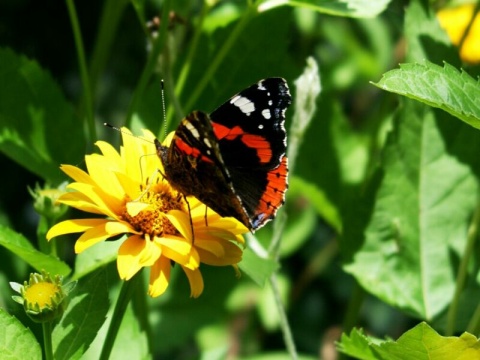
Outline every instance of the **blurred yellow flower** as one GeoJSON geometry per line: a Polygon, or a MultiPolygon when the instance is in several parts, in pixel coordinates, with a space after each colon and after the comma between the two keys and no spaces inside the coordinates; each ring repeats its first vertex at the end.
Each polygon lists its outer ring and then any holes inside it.
{"type": "MultiPolygon", "coordinates": [[[[438,19],[442,28],[444,28],[453,44],[459,46],[462,38],[473,16],[474,16],[475,4],[471,3],[451,8],[447,8],[440,10],[437,14],[438,19]]],[[[463,61],[474,64],[480,62],[480,19],[478,12],[466,37],[460,50],[460,56],[463,61]]]]}
{"type": "MultiPolygon", "coordinates": [[[[162,164],[156,153],[153,134],[144,130],[144,140],[131,136],[128,129],[122,129],[123,144],[119,153],[108,143],[101,141],[96,143],[102,154],[93,154],[84,156],[88,173],[74,166],[62,164],[61,169],[74,180],[67,188],[71,190],[60,197],[59,202],[83,211],[107,216],[104,218],[98,218],[67,220],[53,226],[47,234],[47,239],[70,233],[83,233],[76,242],[75,250],[78,254],[97,243],[122,234],[128,234],[118,251],[117,266],[121,280],[129,280],[144,267],[150,267],[149,295],[155,297],[164,293],[169,284],[170,272],[173,263],[179,264],[184,271],[190,283],[192,297],[197,297],[202,293],[204,285],[200,269],[200,263],[219,266],[231,265],[238,271],[236,264],[242,260],[244,240],[241,235],[249,230],[233,218],[223,218],[192,197],[188,197],[188,205],[183,195],[174,190],[162,176],[162,164]],[[193,225],[194,235],[192,238],[190,218],[193,225]]],[[[171,141],[172,134],[166,139],[171,141]]]]}

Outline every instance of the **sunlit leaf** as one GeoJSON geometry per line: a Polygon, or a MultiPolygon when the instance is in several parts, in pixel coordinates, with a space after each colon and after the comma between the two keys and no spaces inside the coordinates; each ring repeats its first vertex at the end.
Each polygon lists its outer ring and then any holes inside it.
{"type": "Polygon", "coordinates": [[[459,71],[454,67],[448,64],[442,67],[427,61],[423,64],[415,63],[409,63],[400,65],[400,69],[392,70],[384,74],[381,80],[375,85],[384,90],[396,93],[444,110],[475,128],[480,129],[480,105],[478,101],[480,97],[480,81],[474,79],[464,71],[459,71]]]}
{"type": "Polygon", "coordinates": [[[65,276],[69,274],[71,271],[70,267],[62,261],[56,258],[36,250],[30,242],[22,235],[13,231],[9,228],[0,225],[0,246],[3,246],[14,254],[22,259],[35,269],[38,271],[44,270],[52,274],[56,274],[65,276]]]}
{"type": "Polygon", "coordinates": [[[2,309],[0,309],[0,352],[2,359],[20,360],[23,359],[42,360],[42,351],[40,345],[33,334],[30,329],[22,325],[23,324],[14,317],[9,315],[2,309]]]}

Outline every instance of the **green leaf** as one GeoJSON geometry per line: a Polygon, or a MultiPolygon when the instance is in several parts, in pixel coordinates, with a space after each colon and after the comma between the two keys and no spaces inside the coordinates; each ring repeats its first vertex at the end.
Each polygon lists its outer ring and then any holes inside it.
{"type": "Polygon", "coordinates": [[[35,62],[17,54],[10,50],[0,48],[0,112],[0,150],[12,159],[32,172],[54,184],[60,183],[65,177],[58,167],[60,163],[79,163],[85,150],[85,143],[82,124],[75,118],[74,109],[66,100],[52,77],[35,62]]]}
{"type": "Polygon", "coordinates": [[[413,63],[401,64],[399,69],[392,70],[384,74],[381,80],[375,85],[384,90],[402,95],[416,100],[437,108],[444,110],[475,128],[480,129],[480,106],[478,100],[480,97],[480,83],[478,79],[476,80],[463,71],[459,71],[454,67],[446,63],[444,67],[425,61],[425,64],[413,63]]]}
{"type": "Polygon", "coordinates": [[[42,349],[29,328],[24,327],[22,323],[12,316],[11,316],[2,309],[0,309],[0,353],[2,359],[10,359],[12,360],[17,359],[42,360],[42,349]]]}
{"type": "Polygon", "coordinates": [[[71,270],[67,264],[56,258],[45,254],[35,249],[31,243],[22,235],[13,231],[10,228],[0,225],[0,245],[4,247],[22,259],[36,270],[39,271],[44,270],[52,274],[56,274],[64,276],[70,274],[71,270]]]}
{"type": "Polygon", "coordinates": [[[367,226],[363,231],[364,240],[351,263],[344,268],[356,277],[363,287],[388,303],[425,319],[433,319],[449,304],[454,288],[454,274],[451,251],[455,249],[461,256],[473,210],[476,204],[476,196],[479,186],[474,170],[478,167],[478,154],[480,150],[480,134],[462,123],[449,121],[442,118],[449,116],[412,101],[407,101],[388,138],[384,153],[383,167],[379,172],[380,183],[376,194],[372,213],[367,226]]]}
{"type": "Polygon", "coordinates": [[[463,360],[476,359],[480,358],[480,343],[476,337],[466,332],[459,337],[442,337],[426,323],[422,322],[402,335],[397,341],[385,341],[375,344],[371,338],[367,338],[361,331],[353,330],[349,337],[344,334],[338,347],[340,351],[360,359],[371,360],[371,359],[388,360],[423,360],[435,359],[438,360],[463,360]]]}
{"type": "Polygon", "coordinates": [[[259,7],[259,11],[265,11],[275,7],[285,5],[304,8],[327,14],[346,17],[367,18],[375,17],[385,10],[391,0],[378,0],[374,1],[368,0],[338,0],[334,1],[328,0],[305,0],[301,1],[291,0],[269,0],[261,3],[259,7]]]}
{"type": "Polygon", "coordinates": [[[391,359],[418,360],[425,359],[448,360],[473,359],[480,358],[480,344],[476,337],[471,334],[465,332],[459,337],[442,337],[426,323],[424,321],[404,334],[395,342],[388,341],[381,344],[373,346],[379,359],[391,359]]]}
{"type": "Polygon", "coordinates": [[[95,338],[98,332],[105,320],[107,312],[109,308],[108,289],[106,270],[104,269],[87,277],[80,279],[79,283],[71,295],[71,299],[67,309],[61,321],[54,329],[52,336],[55,355],[55,359],[80,359],[95,338]]]}
{"type": "Polygon", "coordinates": [[[337,349],[341,352],[357,359],[366,360],[372,360],[377,359],[372,348],[372,338],[365,335],[362,329],[353,328],[349,336],[342,332],[341,340],[337,345],[337,349]]]}
{"type": "Polygon", "coordinates": [[[273,260],[266,258],[260,257],[249,248],[246,248],[243,253],[242,261],[238,264],[240,269],[250,277],[256,283],[260,286],[263,287],[266,281],[279,266],[277,262],[273,260]]]}
{"type": "Polygon", "coordinates": [[[116,260],[118,254],[118,250],[124,240],[120,239],[114,241],[106,241],[100,242],[82,252],[75,257],[75,271],[72,279],[78,279],[83,277],[116,260]]]}

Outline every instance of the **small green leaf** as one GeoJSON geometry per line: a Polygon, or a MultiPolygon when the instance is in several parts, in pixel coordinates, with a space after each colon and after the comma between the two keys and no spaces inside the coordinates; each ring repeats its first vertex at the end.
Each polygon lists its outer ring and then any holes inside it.
{"type": "Polygon", "coordinates": [[[388,341],[378,345],[372,345],[377,355],[377,359],[396,359],[411,360],[432,359],[441,360],[480,359],[480,343],[476,337],[469,333],[465,332],[459,337],[442,337],[426,323],[423,322],[412,329],[403,334],[396,342],[388,341]]]}
{"type": "Polygon", "coordinates": [[[23,326],[23,324],[14,317],[9,315],[2,309],[0,309],[0,353],[2,359],[21,360],[21,359],[38,360],[42,360],[42,351],[40,346],[31,331],[31,330],[23,326]]]}
{"type": "Polygon", "coordinates": [[[296,7],[300,7],[331,15],[340,16],[360,18],[372,18],[384,11],[390,2],[390,0],[379,0],[375,1],[367,0],[336,0],[338,1],[324,0],[268,0],[261,3],[259,7],[259,11],[265,11],[278,6],[286,5],[296,7]]]}
{"type": "Polygon", "coordinates": [[[343,333],[341,341],[338,345],[338,349],[344,353],[359,359],[368,360],[378,359],[379,360],[420,360],[424,359],[449,360],[463,360],[476,359],[480,358],[480,343],[476,337],[466,332],[459,337],[442,337],[426,323],[422,322],[402,335],[397,341],[380,341],[365,336],[361,331],[353,329],[349,337],[343,333]]]}
{"type": "Polygon", "coordinates": [[[52,335],[55,354],[55,359],[80,359],[95,338],[106,318],[109,306],[107,278],[105,268],[87,277],[81,279],[73,292],[68,308],[59,324],[55,327],[52,335]]]}
{"type": "Polygon", "coordinates": [[[254,281],[262,288],[267,280],[271,275],[279,266],[277,262],[273,260],[267,258],[263,258],[254,253],[250,248],[244,249],[242,261],[238,264],[241,270],[244,272],[254,281]]]}
{"type": "Polygon", "coordinates": [[[54,257],[45,254],[35,249],[31,243],[22,235],[13,231],[10,228],[0,225],[0,246],[4,247],[25,261],[37,271],[45,270],[47,272],[64,276],[70,274],[71,270],[67,264],[54,257]]]}
{"type": "Polygon", "coordinates": [[[480,129],[480,105],[478,101],[480,97],[480,81],[474,79],[464,71],[459,71],[454,67],[446,63],[444,67],[425,61],[425,64],[413,63],[401,64],[399,69],[392,70],[384,74],[381,80],[375,85],[384,90],[402,95],[444,110],[475,128],[480,129]]]}
{"type": "Polygon", "coordinates": [[[372,343],[371,338],[365,335],[362,329],[353,328],[349,336],[343,333],[340,341],[337,345],[338,350],[343,353],[355,358],[355,359],[368,360],[373,360],[377,359],[371,347],[372,343]]]}

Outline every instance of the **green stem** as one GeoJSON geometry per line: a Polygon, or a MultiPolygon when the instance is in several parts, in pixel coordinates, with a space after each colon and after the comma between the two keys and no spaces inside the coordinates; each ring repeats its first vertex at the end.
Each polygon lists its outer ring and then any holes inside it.
{"type": "Polygon", "coordinates": [[[275,272],[269,279],[270,284],[275,300],[280,319],[280,324],[284,340],[291,359],[298,359],[298,355],[293,337],[282,301],[278,285],[278,281],[275,272]]]}
{"type": "MultiPolygon", "coordinates": [[[[175,82],[174,99],[179,99],[184,87],[192,66],[194,62],[194,57],[198,47],[199,41],[201,37],[204,21],[208,12],[210,8],[209,4],[204,2],[198,21],[196,25],[196,30],[193,38],[189,46],[188,52],[184,62],[184,64],[178,77],[175,82]]],[[[175,108],[169,107],[167,113],[167,129],[170,124],[175,113],[179,116],[183,116],[184,112],[180,105],[178,100],[174,101],[175,108]]],[[[168,88],[168,81],[167,86],[168,88]]]]}
{"type": "Polygon", "coordinates": [[[43,335],[44,345],[45,359],[48,360],[53,360],[54,358],[53,354],[52,339],[52,323],[50,322],[43,322],[42,325],[43,335]]]}
{"type": "Polygon", "coordinates": [[[86,110],[86,117],[88,132],[90,139],[86,142],[90,144],[96,139],[96,132],[94,120],[93,104],[93,100],[86,62],[84,47],[76,10],[74,5],[73,0],[66,0],[69,15],[73,33],[76,48],[84,95],[84,101],[83,105],[86,110]]]}
{"type": "Polygon", "coordinates": [[[142,278],[142,272],[138,272],[133,278],[128,281],[123,281],[123,282],[115,307],[112,317],[105,340],[103,346],[101,354],[99,360],[108,360],[110,356],[116,338],[127,307],[138,284],[137,284],[142,278]]]}
{"type": "Polygon", "coordinates": [[[141,330],[147,334],[148,345],[151,353],[153,353],[154,344],[153,343],[153,334],[152,329],[150,323],[148,319],[149,314],[148,307],[147,299],[145,295],[147,292],[146,286],[146,282],[142,281],[139,281],[137,289],[132,296],[132,304],[133,310],[135,314],[135,318],[137,319],[140,326],[141,330]]]}
{"type": "Polygon", "coordinates": [[[172,0],[165,0],[163,4],[162,12],[161,25],[158,36],[155,40],[146,65],[142,73],[134,93],[128,110],[126,122],[127,127],[130,126],[133,114],[137,110],[139,101],[143,96],[145,90],[157,64],[158,58],[166,42],[166,37],[168,32],[169,14],[172,3],[172,0]]]}
{"type": "Polygon", "coordinates": [[[345,316],[343,321],[342,328],[344,333],[349,333],[357,323],[361,307],[365,296],[365,292],[363,288],[356,281],[355,283],[345,316]]]}
{"type": "Polygon", "coordinates": [[[187,110],[192,108],[196,102],[215,73],[220,64],[221,64],[231,48],[235,43],[252,16],[256,11],[256,6],[250,5],[245,12],[233,30],[228,38],[220,49],[216,54],[209,66],[205,71],[203,76],[194,90],[190,96],[188,101],[185,107],[187,110]]]}
{"type": "Polygon", "coordinates": [[[477,336],[477,338],[480,331],[480,304],[479,304],[476,309],[467,327],[466,331],[477,336]]]}
{"type": "Polygon", "coordinates": [[[454,295],[447,314],[446,336],[450,336],[454,334],[456,318],[461,294],[462,293],[468,272],[468,264],[474,250],[476,240],[478,233],[478,229],[480,221],[480,202],[477,195],[477,206],[467,234],[467,240],[464,253],[460,263],[457,275],[454,295]]]}
{"type": "Polygon", "coordinates": [[[102,72],[111,53],[111,47],[122,15],[129,1],[126,0],[107,0],[104,4],[100,21],[98,34],[97,34],[89,68],[92,92],[92,97],[95,97],[96,85],[99,77],[102,72]]]}

